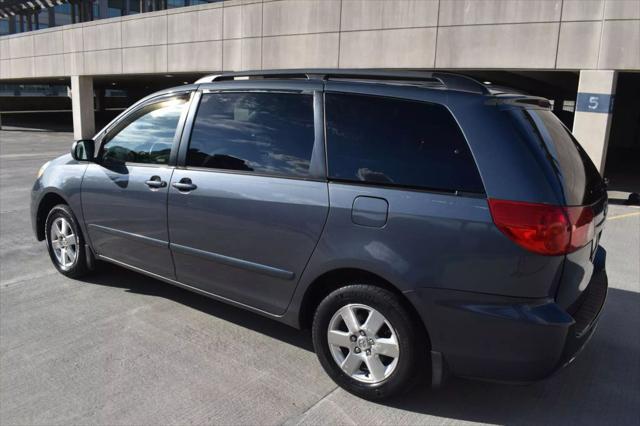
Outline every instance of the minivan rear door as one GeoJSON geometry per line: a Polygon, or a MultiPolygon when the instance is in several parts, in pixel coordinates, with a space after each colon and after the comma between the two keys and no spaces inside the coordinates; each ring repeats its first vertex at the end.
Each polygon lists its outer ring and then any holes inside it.
{"type": "Polygon", "coordinates": [[[556,297],[559,304],[566,308],[573,304],[587,287],[594,272],[594,261],[607,212],[607,196],[605,184],[600,174],[588,155],[571,133],[551,111],[545,109],[527,108],[511,112],[534,143],[538,144],[547,159],[546,164],[554,171],[565,206],[570,208],[583,207],[590,209],[593,218],[587,226],[593,229],[581,230],[589,233],[589,237],[582,247],[567,255],[562,276],[556,297]]]}
{"type": "Polygon", "coordinates": [[[322,133],[316,131],[322,122],[320,84],[311,82],[292,82],[293,87],[270,87],[239,89],[240,83],[257,84],[248,81],[232,84],[229,90],[218,90],[225,83],[215,83],[215,90],[203,91],[195,116],[181,143],[179,166],[174,173],[169,190],[168,217],[171,250],[175,262],[177,278],[180,282],[223,298],[274,314],[283,314],[321,234],[328,213],[328,190],[324,175],[324,149],[322,133]]]}

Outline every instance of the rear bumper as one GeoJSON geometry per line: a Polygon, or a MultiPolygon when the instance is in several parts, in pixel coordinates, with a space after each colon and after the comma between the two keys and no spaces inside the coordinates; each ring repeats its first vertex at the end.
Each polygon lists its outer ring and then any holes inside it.
{"type": "MultiPolygon", "coordinates": [[[[569,308],[569,312],[575,322],[571,327],[565,345],[563,356],[558,366],[558,369],[567,365],[573,361],[589,341],[593,334],[596,328],[605,303],[608,291],[608,279],[606,271],[603,263],[602,268],[596,270],[582,298],[573,306],[569,308]]],[[[604,250],[601,255],[604,257],[604,250]]]]}
{"type": "Polygon", "coordinates": [[[453,375],[495,381],[524,383],[544,379],[574,360],[589,340],[595,330],[606,298],[608,283],[604,262],[604,249],[597,260],[594,274],[582,299],[568,311],[562,308],[552,299],[523,299],[432,288],[422,288],[406,294],[420,313],[430,334],[432,352],[442,355],[443,368],[453,375]]]}

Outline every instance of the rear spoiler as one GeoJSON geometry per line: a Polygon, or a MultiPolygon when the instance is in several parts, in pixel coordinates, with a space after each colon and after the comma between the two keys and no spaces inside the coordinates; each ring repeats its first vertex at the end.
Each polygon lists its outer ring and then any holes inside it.
{"type": "Polygon", "coordinates": [[[551,102],[546,98],[530,96],[516,96],[510,95],[508,96],[495,96],[486,101],[486,105],[502,105],[528,108],[532,108],[551,110],[552,108],[551,102]]]}

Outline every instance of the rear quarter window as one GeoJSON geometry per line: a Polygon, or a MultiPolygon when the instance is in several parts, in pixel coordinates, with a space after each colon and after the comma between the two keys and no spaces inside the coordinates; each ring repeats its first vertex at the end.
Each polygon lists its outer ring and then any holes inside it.
{"type": "Polygon", "coordinates": [[[535,109],[514,110],[517,125],[527,138],[534,141],[535,145],[540,147],[559,180],[567,205],[588,205],[598,201],[605,195],[605,188],[600,174],[588,155],[571,133],[551,111],[535,109]]]}
{"type": "Polygon", "coordinates": [[[458,191],[476,193],[484,192],[478,171],[464,136],[450,112],[443,105],[374,96],[333,93],[326,93],[325,99],[328,166],[329,178],[336,180],[450,192],[458,191]]]}

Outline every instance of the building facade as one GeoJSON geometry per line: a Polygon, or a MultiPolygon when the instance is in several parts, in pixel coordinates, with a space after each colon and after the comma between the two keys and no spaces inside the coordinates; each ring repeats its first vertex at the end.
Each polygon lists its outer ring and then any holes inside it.
{"type": "Polygon", "coordinates": [[[218,2],[223,0],[36,0],[32,1],[10,0],[3,0],[0,5],[0,36],[5,35],[19,33],[96,20],[181,7],[218,2]]]}
{"type": "MultiPolygon", "coordinates": [[[[621,137],[632,148],[639,144],[638,128],[633,126],[634,117],[640,118],[635,101],[626,100],[618,106],[616,92],[636,90],[640,65],[640,0],[228,0],[186,7],[184,1],[100,1],[64,3],[78,9],[78,3],[86,3],[82,11],[76,10],[85,22],[59,26],[57,14],[53,28],[21,32],[13,24],[14,33],[0,37],[0,80],[4,83],[43,83],[64,80],[72,87],[75,137],[90,137],[95,129],[91,112],[95,87],[132,78],[154,81],[167,75],[191,75],[232,70],[302,68],[383,68],[387,69],[452,70],[493,78],[505,77],[507,82],[528,84],[530,92],[554,98],[554,87],[562,87],[571,96],[561,95],[556,101],[574,103],[573,131],[602,171],[605,165],[608,143],[616,108],[624,108],[621,137]]],[[[50,14],[51,7],[38,12],[50,14]]]]}

